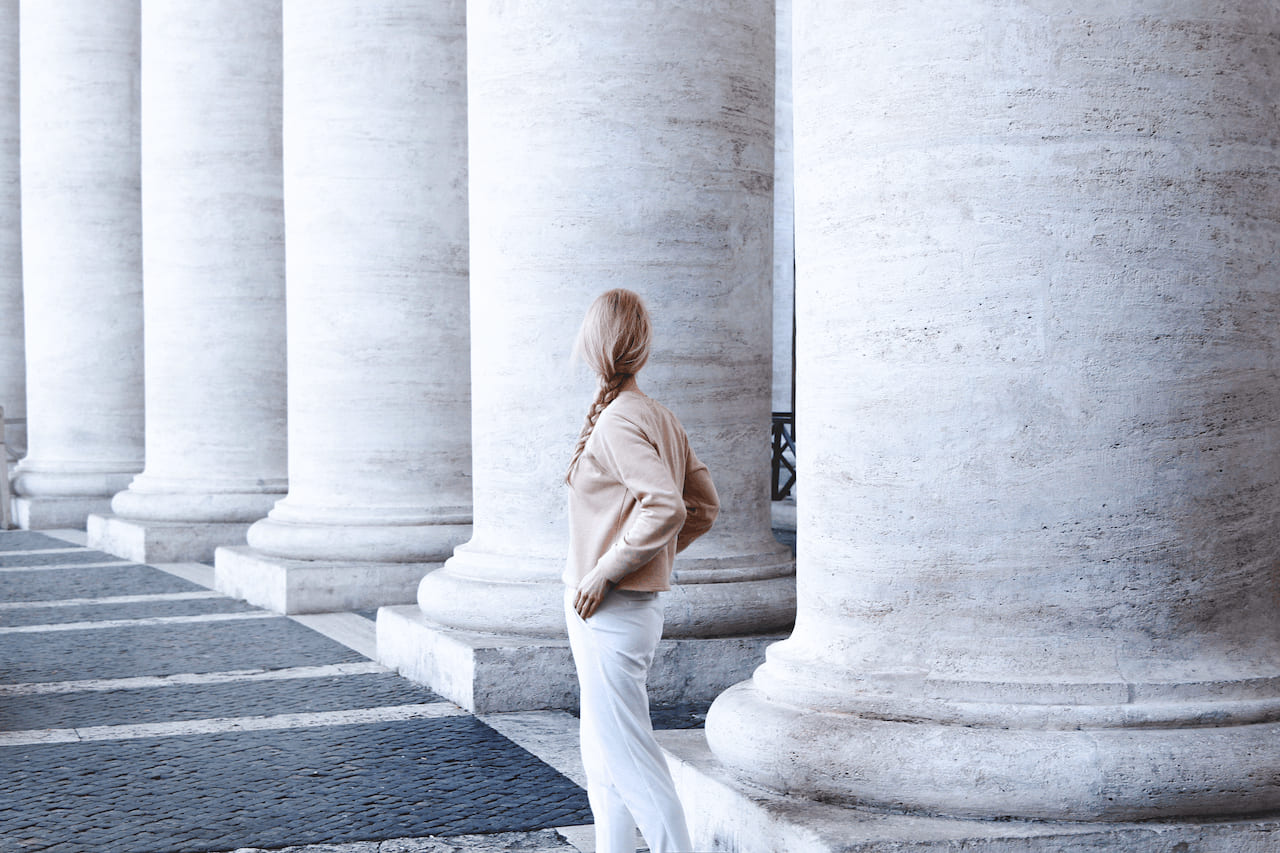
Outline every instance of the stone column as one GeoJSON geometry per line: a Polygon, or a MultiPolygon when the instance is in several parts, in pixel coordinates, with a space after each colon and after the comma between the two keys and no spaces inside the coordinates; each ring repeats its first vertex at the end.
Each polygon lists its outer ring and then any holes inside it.
{"type": "Polygon", "coordinates": [[[219,589],[281,611],[347,610],[413,600],[417,581],[470,535],[470,502],[465,65],[465,6],[462,0],[420,0],[373,4],[360,0],[287,0],[284,4],[285,193],[288,279],[289,493],[248,535],[249,548],[219,548],[215,564],[219,589]]]}
{"type": "MultiPolygon", "coordinates": [[[[0,442],[20,457],[26,448],[26,398],[22,277],[19,154],[19,59],[18,0],[4,0],[0,5],[0,407],[4,407],[6,422],[5,433],[0,442]]],[[[0,466],[0,475],[8,476],[8,469],[0,466]]]]}
{"type": "Polygon", "coordinates": [[[790,411],[792,406],[793,345],[794,260],[794,171],[792,117],[792,63],[791,38],[792,0],[776,0],[776,45],[774,178],[773,183],[774,252],[773,259],[773,355],[772,406],[775,411],[790,411]]]}
{"type": "Polygon", "coordinates": [[[90,517],[89,545],[141,562],[212,559],[216,545],[242,543],[249,524],[265,515],[286,490],[284,261],[281,152],[281,12],[279,0],[144,0],[142,7],[142,104],[146,381],[146,469],[111,504],[116,515],[90,517]]]}
{"type": "MultiPolygon", "coordinates": [[[[1280,132],[1273,95],[1280,87],[1275,6],[1263,0],[1214,7],[1178,0],[1152,12],[1058,1],[1022,6],[987,0],[908,13],[902,4],[801,1],[795,18],[800,460],[806,499],[799,505],[799,611],[793,637],[770,648],[766,665],[715,701],[705,736],[729,770],[792,797],[772,813],[779,822],[805,816],[794,797],[953,815],[1103,821],[1270,812],[1280,807],[1280,627],[1276,567],[1280,558],[1280,276],[1280,132]]],[[[698,811],[699,836],[740,834],[740,850],[753,850],[749,815],[709,805],[698,811]]],[[[1166,850],[1185,835],[1145,832],[1120,850],[1166,850]]],[[[815,832],[831,831],[830,812],[814,802],[815,832]]],[[[851,815],[841,845],[869,831],[851,815]]],[[[1059,850],[1062,836],[1026,848],[1059,850]]],[[[987,838],[989,821],[968,831],[987,838]]]]}
{"type": "Polygon", "coordinates": [[[667,643],[651,684],[657,697],[712,695],[749,671],[764,643],[756,636],[789,627],[794,605],[793,562],[769,530],[768,455],[771,339],[773,4],[763,1],[574,3],[472,6],[468,28],[471,140],[473,430],[476,508],[474,537],[419,588],[420,612],[384,609],[379,618],[379,658],[473,710],[573,706],[577,690],[564,632],[561,576],[567,545],[565,466],[596,385],[593,377],[569,364],[572,343],[588,304],[603,289],[624,284],[645,296],[655,319],[655,349],[640,386],[677,412],[715,479],[724,506],[716,528],[677,561],[676,588],[667,598],[667,643]]]}
{"type": "MultiPolygon", "coordinates": [[[[776,0],[776,26],[775,139],[773,195],[774,235],[773,280],[773,360],[772,406],[774,411],[794,412],[794,298],[795,294],[793,113],[792,100],[792,0],[776,0]]],[[[786,499],[773,502],[771,508],[772,527],[794,533],[796,525],[796,483],[786,499]]]]}
{"type": "Polygon", "coordinates": [[[17,469],[15,511],[21,527],[84,526],[88,513],[107,511],[111,496],[125,487],[143,465],[143,331],[139,157],[139,5],[137,0],[24,0],[20,3],[22,236],[27,376],[28,454],[17,469]]]}

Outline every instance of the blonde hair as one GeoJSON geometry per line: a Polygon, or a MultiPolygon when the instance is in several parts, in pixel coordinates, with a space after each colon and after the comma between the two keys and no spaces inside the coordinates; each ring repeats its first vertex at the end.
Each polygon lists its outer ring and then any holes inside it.
{"type": "Polygon", "coordinates": [[[575,344],[575,354],[581,357],[597,375],[600,385],[579,436],[564,479],[568,483],[601,413],[616,398],[627,379],[635,375],[646,363],[651,350],[652,332],[649,314],[641,298],[633,291],[618,288],[607,291],[596,298],[586,313],[575,344]]]}

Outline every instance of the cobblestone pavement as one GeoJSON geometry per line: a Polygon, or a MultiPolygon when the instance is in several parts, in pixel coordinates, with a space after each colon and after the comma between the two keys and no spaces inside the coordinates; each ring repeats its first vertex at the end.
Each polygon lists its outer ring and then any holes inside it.
{"type": "MultiPolygon", "coordinates": [[[[561,711],[474,716],[369,660],[374,613],[289,618],[211,592],[212,568],[197,564],[142,566],[81,547],[83,532],[0,532],[0,853],[179,853],[284,850],[294,853],[568,853],[591,850],[590,817],[577,750],[575,718],[561,711]]],[[[658,728],[700,727],[706,707],[680,706],[654,710],[658,728]]]]}

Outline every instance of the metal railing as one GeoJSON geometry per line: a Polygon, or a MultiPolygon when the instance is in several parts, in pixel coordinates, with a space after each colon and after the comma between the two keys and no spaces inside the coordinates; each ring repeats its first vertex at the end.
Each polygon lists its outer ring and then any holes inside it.
{"type": "Polygon", "coordinates": [[[795,429],[793,412],[772,412],[772,421],[771,497],[773,501],[785,500],[791,493],[796,482],[795,429]]]}
{"type": "Polygon", "coordinates": [[[5,419],[3,415],[3,407],[0,407],[0,458],[9,463],[16,463],[21,459],[23,452],[20,447],[6,445],[4,431],[6,426],[25,426],[27,422],[25,418],[11,418],[5,419]]]}

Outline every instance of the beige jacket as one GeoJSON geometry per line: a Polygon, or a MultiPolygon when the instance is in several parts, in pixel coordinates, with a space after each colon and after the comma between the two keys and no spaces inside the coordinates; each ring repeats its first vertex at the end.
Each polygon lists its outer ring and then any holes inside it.
{"type": "Polygon", "coordinates": [[[718,513],[719,500],[708,470],[693,453],[682,425],[667,408],[638,391],[624,391],[601,413],[570,480],[569,501],[570,547],[564,582],[573,587],[598,564],[604,576],[624,589],[654,591],[669,590],[674,556],[711,527],[718,513]]]}

